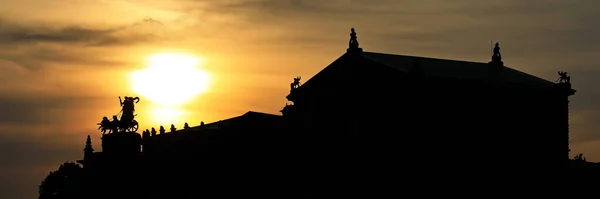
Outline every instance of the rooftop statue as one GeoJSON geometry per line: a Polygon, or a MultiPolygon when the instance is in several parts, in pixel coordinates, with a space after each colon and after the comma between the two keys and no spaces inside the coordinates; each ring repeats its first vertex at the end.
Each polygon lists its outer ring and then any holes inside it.
{"type": "Polygon", "coordinates": [[[493,49],[492,61],[495,62],[501,62],[501,57],[499,44],[498,41],[495,45],[495,47],[493,49]]]}
{"type": "Polygon", "coordinates": [[[570,76],[567,75],[567,72],[563,71],[558,71],[559,79],[558,77],[557,82],[562,83],[570,83],[570,76]]]}
{"type": "Polygon", "coordinates": [[[103,117],[102,121],[97,125],[100,125],[99,129],[105,134],[108,129],[108,134],[119,132],[136,132],[139,127],[138,122],[133,118],[137,115],[134,114],[135,110],[135,104],[140,101],[139,97],[131,97],[125,96],[124,100],[119,96],[120,104],[122,107],[120,118],[115,115],[112,121],[109,121],[107,117],[103,117]]]}
{"type": "Polygon", "coordinates": [[[359,47],[359,42],[358,44],[356,33],[354,28],[351,28],[350,38],[349,43],[349,48],[351,48],[355,49],[359,47]]]}
{"type": "Polygon", "coordinates": [[[293,82],[290,84],[291,90],[293,90],[300,87],[301,84],[300,83],[301,78],[302,77],[298,76],[296,77],[295,77],[293,82]]]}

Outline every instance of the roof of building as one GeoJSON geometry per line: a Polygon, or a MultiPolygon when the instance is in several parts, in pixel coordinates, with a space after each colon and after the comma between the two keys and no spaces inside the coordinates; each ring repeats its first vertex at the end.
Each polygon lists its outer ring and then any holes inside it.
{"type": "Polygon", "coordinates": [[[417,62],[423,74],[427,76],[456,79],[480,81],[489,81],[493,78],[501,83],[517,84],[530,87],[541,88],[553,86],[555,83],[514,69],[506,66],[495,66],[488,63],[483,63],[464,61],[443,59],[403,55],[399,55],[371,52],[363,52],[362,55],[365,59],[376,62],[382,65],[404,72],[409,72],[416,66],[415,62],[417,62]]]}
{"type": "Polygon", "coordinates": [[[358,53],[354,53],[348,53],[344,54],[304,83],[300,88],[312,87],[311,84],[320,84],[318,82],[331,77],[333,74],[337,73],[339,69],[345,67],[350,64],[356,63],[357,59],[362,59],[367,61],[359,63],[376,63],[374,64],[363,64],[359,66],[364,68],[371,67],[385,67],[393,69],[401,73],[408,73],[412,71],[417,67],[422,75],[428,77],[478,82],[493,82],[503,84],[507,84],[530,88],[552,88],[556,83],[528,74],[506,66],[500,66],[488,63],[453,60],[423,57],[370,52],[362,52],[358,53]],[[352,59],[349,59],[350,56],[356,56],[352,59]]]}
{"type": "Polygon", "coordinates": [[[248,111],[248,112],[242,115],[224,120],[223,120],[203,125],[205,126],[200,126],[190,127],[189,131],[193,131],[201,129],[219,129],[225,127],[231,126],[235,124],[239,124],[239,122],[247,122],[257,124],[271,123],[273,120],[277,120],[281,118],[281,115],[277,115],[252,111],[248,111]]]}
{"type": "Polygon", "coordinates": [[[184,132],[194,133],[202,131],[210,132],[208,131],[217,131],[223,128],[233,127],[237,127],[249,129],[256,128],[265,128],[276,127],[279,125],[275,124],[282,119],[282,115],[277,115],[258,112],[251,111],[239,116],[202,125],[194,126],[187,129],[178,129],[174,132],[167,132],[161,135],[155,135],[158,136],[164,136],[175,135],[184,132]]]}

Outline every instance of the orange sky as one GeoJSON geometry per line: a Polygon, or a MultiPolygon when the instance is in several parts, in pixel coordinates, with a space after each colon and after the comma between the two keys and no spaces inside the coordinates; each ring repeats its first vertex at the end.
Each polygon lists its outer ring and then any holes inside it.
{"type": "MultiPolygon", "coordinates": [[[[276,114],[285,104],[290,82],[295,75],[307,79],[344,53],[347,47],[349,28],[355,26],[361,47],[369,51],[486,62],[490,59],[490,40],[500,41],[505,65],[551,80],[556,80],[558,70],[568,71],[578,92],[571,100],[572,151],[585,153],[589,160],[600,161],[598,125],[600,91],[594,87],[600,74],[598,59],[600,24],[596,10],[600,3],[592,0],[561,1],[557,0],[538,1],[418,0],[238,0],[216,1],[182,0],[0,0],[0,113],[0,189],[0,193],[8,193],[7,198],[37,198],[37,186],[46,174],[64,161],[81,158],[86,135],[92,135],[96,149],[100,149],[96,123],[104,116],[109,116],[119,111],[118,96],[134,95],[127,74],[145,68],[147,56],[165,52],[182,52],[203,58],[207,61],[199,66],[211,76],[210,89],[180,108],[186,112],[175,125],[180,129],[186,121],[192,126],[239,115],[251,110],[276,114]]],[[[158,127],[150,121],[153,105],[143,98],[136,108],[142,128],[158,127]]]]}

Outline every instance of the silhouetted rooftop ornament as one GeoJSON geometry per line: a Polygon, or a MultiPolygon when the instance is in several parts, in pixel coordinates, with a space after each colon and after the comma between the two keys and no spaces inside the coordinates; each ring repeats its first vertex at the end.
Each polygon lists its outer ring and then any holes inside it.
{"type": "Polygon", "coordinates": [[[150,136],[150,131],[147,129],[143,131],[142,138],[145,139],[149,138],[150,136]]]}
{"type": "Polygon", "coordinates": [[[587,162],[586,158],[584,157],[582,153],[580,153],[572,159],[574,159],[574,160],[583,162],[587,162]]]}
{"type": "Polygon", "coordinates": [[[165,128],[161,125],[159,129],[159,133],[162,134],[164,134],[166,132],[165,128]]]}
{"type": "Polygon", "coordinates": [[[291,90],[293,90],[298,88],[302,85],[301,84],[300,82],[301,78],[302,77],[299,76],[295,77],[293,82],[290,85],[291,90]]]}
{"type": "Polygon", "coordinates": [[[184,129],[189,129],[190,127],[188,123],[186,122],[184,125],[184,129]]]}
{"type": "MultiPolygon", "coordinates": [[[[84,150],[83,149],[84,153],[83,164],[93,155],[94,151],[91,140],[90,135],[88,135],[86,140],[86,144],[84,150]]],[[[81,161],[77,161],[80,162],[81,164],[81,161]]]]}
{"type": "Polygon", "coordinates": [[[93,149],[90,135],[88,135],[86,141],[85,149],[84,150],[85,152],[89,152],[90,153],[94,151],[94,149],[93,149]]]}
{"type": "Polygon", "coordinates": [[[173,123],[170,128],[170,132],[175,132],[176,130],[175,126],[174,125],[173,123]]]}
{"type": "Polygon", "coordinates": [[[558,71],[559,78],[557,80],[558,83],[570,83],[570,76],[567,75],[567,72],[563,71],[558,71]]]}
{"type": "Polygon", "coordinates": [[[498,41],[495,45],[494,49],[493,47],[492,61],[489,63],[496,64],[502,66],[503,66],[502,57],[501,57],[499,44],[498,41]]]}
{"type": "Polygon", "coordinates": [[[157,133],[157,132],[153,126],[151,129],[151,136],[155,136],[157,133]]]}
{"type": "Polygon", "coordinates": [[[359,48],[359,44],[357,38],[356,33],[354,28],[351,28],[350,38],[349,43],[349,47],[347,51],[350,52],[362,52],[362,50],[363,49],[359,48]]]}

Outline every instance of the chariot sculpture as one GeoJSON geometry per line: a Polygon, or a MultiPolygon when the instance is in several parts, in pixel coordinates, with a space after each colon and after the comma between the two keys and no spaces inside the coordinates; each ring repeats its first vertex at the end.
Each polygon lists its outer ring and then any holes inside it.
{"type": "Polygon", "coordinates": [[[135,104],[140,101],[139,97],[131,97],[125,96],[123,100],[120,96],[119,98],[122,109],[119,116],[113,114],[112,121],[107,118],[109,117],[103,117],[102,122],[98,123],[99,127],[98,129],[104,134],[108,133],[108,134],[112,133],[123,132],[135,132],[138,130],[139,126],[138,122],[134,119],[137,114],[134,114],[135,110],[135,104]]]}

